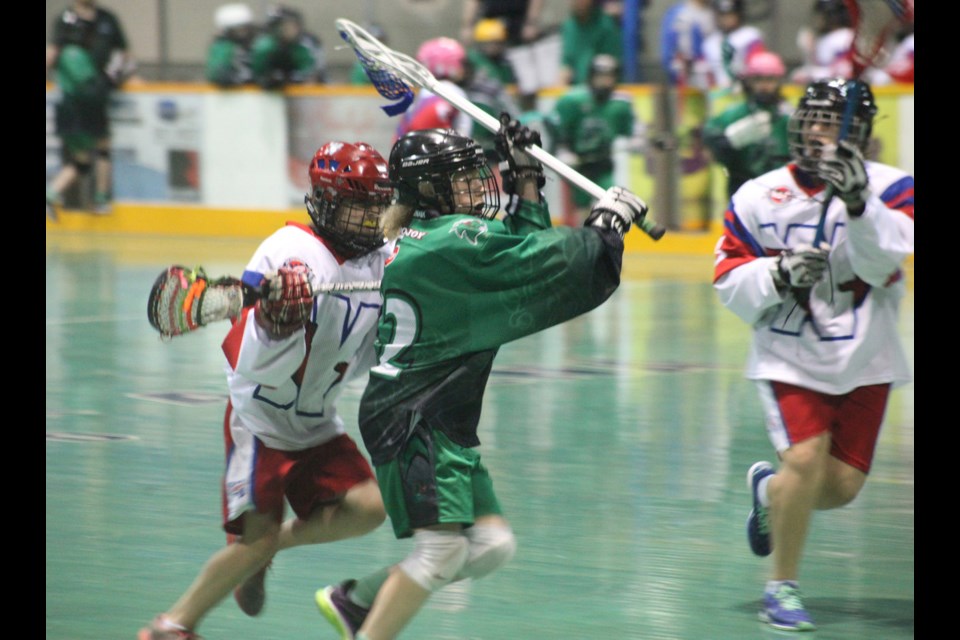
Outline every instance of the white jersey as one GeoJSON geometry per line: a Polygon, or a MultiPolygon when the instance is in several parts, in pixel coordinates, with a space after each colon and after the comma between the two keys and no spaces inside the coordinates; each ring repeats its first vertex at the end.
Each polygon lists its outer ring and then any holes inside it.
{"type": "MultiPolygon", "coordinates": [[[[255,320],[252,307],[246,308],[223,342],[227,363],[225,368],[233,411],[240,423],[267,446],[279,450],[301,450],[321,444],[344,432],[344,424],[334,404],[348,382],[366,374],[376,361],[373,345],[381,302],[380,291],[334,292],[316,297],[307,328],[283,339],[271,340],[255,320]]],[[[393,244],[371,253],[339,263],[337,257],[308,226],[289,223],[263,241],[247,265],[243,277],[244,283],[256,285],[264,272],[276,270],[290,259],[298,259],[311,269],[313,286],[329,283],[380,280],[393,244]]]]}
{"type": "Polygon", "coordinates": [[[746,66],[746,61],[749,56],[765,49],[763,34],[759,29],[753,26],[745,25],[725,34],[717,30],[704,40],[704,56],[710,70],[711,88],[728,88],[732,86],[737,77],[742,76],[746,66]],[[726,39],[733,49],[733,55],[729,67],[730,74],[723,60],[723,43],[726,39]]]}
{"type": "Polygon", "coordinates": [[[830,246],[828,272],[811,290],[808,304],[797,300],[792,291],[778,293],[770,270],[782,250],[812,243],[825,195],[823,187],[812,191],[798,184],[794,165],[780,168],[746,182],[733,196],[724,220],[724,233],[716,244],[714,286],[722,304],[754,328],[746,369],[747,379],[775,380],[831,394],[844,394],[860,386],[883,383],[902,384],[912,379],[897,328],[899,303],[905,292],[901,263],[914,252],[913,177],[896,168],[873,162],[866,162],[871,194],[862,217],[850,219],[840,198],[833,198],[826,214],[825,237],[830,246]]]}

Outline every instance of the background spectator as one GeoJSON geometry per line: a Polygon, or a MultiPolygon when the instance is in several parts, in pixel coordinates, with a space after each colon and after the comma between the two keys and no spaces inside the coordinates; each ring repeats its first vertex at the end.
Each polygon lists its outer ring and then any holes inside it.
{"type": "Polygon", "coordinates": [[[251,64],[254,80],[257,84],[266,89],[277,89],[289,84],[322,83],[326,78],[326,61],[324,49],[319,38],[305,30],[303,15],[300,11],[283,5],[277,5],[270,8],[267,13],[266,29],[252,41],[251,64]]]}
{"type": "Polygon", "coordinates": [[[791,158],[787,135],[787,126],[794,107],[782,96],[782,86],[786,73],[786,67],[778,54],[763,50],[750,57],[740,79],[744,92],[744,100],[730,106],[706,122],[703,133],[704,141],[714,160],[722,165],[727,178],[727,197],[731,196],[745,182],[785,164],[791,158]]]}
{"type": "Polygon", "coordinates": [[[616,22],[612,17],[603,11],[602,4],[599,0],[570,0],[570,13],[561,25],[562,44],[560,82],[566,85],[585,85],[590,77],[592,60],[599,54],[606,54],[613,57],[618,63],[618,72],[623,58],[621,34],[616,22]]]}
{"type": "Polygon", "coordinates": [[[234,87],[254,82],[251,64],[251,46],[257,31],[252,10],[248,5],[241,3],[233,3],[220,6],[216,11],[214,19],[217,32],[207,52],[205,77],[210,82],[222,88],[234,87]]]}
{"type": "Polygon", "coordinates": [[[63,193],[92,171],[94,181],[93,208],[96,213],[108,213],[112,194],[112,166],[110,152],[111,142],[108,109],[110,93],[132,76],[136,67],[121,23],[113,12],[98,6],[95,0],[76,0],[56,17],[53,29],[53,41],[46,47],[46,76],[50,77],[51,70],[55,71],[55,82],[62,93],[56,107],[55,126],[62,143],[61,169],[46,188],[46,213],[52,219],[58,219],[57,208],[63,204],[63,193]]]}

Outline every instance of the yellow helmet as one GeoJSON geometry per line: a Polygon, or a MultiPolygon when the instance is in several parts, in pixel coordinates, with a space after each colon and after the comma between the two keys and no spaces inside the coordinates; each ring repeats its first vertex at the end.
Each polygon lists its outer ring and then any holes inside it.
{"type": "Polygon", "coordinates": [[[481,43],[486,42],[501,42],[507,40],[507,30],[502,20],[491,18],[479,20],[474,29],[473,37],[475,42],[481,43]]]}

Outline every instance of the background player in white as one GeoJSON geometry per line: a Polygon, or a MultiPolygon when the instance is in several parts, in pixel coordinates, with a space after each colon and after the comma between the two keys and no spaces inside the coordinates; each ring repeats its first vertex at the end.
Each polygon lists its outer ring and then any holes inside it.
{"type": "Polygon", "coordinates": [[[914,178],[899,169],[863,159],[876,110],[871,89],[861,82],[853,95],[854,82],[837,79],[809,83],[789,124],[792,163],[748,181],[733,195],[716,251],[714,286],[721,302],[752,327],[753,335],[745,376],[757,383],[768,434],[781,462],[778,471],[769,462],[756,462],[746,477],[754,500],[746,526],[751,549],[757,555],[773,554],[772,572],[766,587],[761,618],[778,629],[805,630],[816,628],[801,600],[798,583],[802,554],[813,511],[840,507],[854,500],[866,481],[891,388],[912,378],[897,329],[899,302],[904,294],[903,262],[914,253],[914,178]],[[825,219],[825,243],[814,248],[815,231],[828,185],[836,189],[825,219]],[[848,101],[852,101],[852,118],[846,139],[836,142],[848,101]]]}
{"type": "Polygon", "coordinates": [[[346,432],[335,402],[348,382],[366,374],[376,359],[373,345],[381,302],[379,291],[338,292],[313,298],[313,286],[327,283],[380,280],[393,243],[386,244],[378,221],[393,195],[384,158],[364,143],[330,142],[319,148],[308,169],[313,190],[304,197],[313,226],[290,222],[263,241],[245,268],[242,282],[255,287],[267,282],[269,295],[255,304],[245,307],[223,342],[230,396],[225,417],[226,470],[223,487],[228,545],[214,554],[175,604],[138,633],[138,640],[187,640],[198,638],[194,631],[202,618],[234,589],[239,606],[249,615],[258,615],[264,603],[264,576],[276,551],[304,544],[323,543],[362,535],[378,527],[385,519],[385,510],[371,467],[346,432]],[[284,522],[284,501],[289,503],[295,515],[284,522]]]}

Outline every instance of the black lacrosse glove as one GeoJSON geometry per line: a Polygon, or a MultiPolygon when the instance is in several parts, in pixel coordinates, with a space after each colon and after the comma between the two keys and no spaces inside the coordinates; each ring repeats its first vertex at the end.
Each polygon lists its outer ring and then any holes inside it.
{"type": "Polygon", "coordinates": [[[520,124],[506,112],[500,114],[500,128],[495,137],[496,149],[503,160],[499,166],[504,193],[508,195],[519,195],[520,182],[526,180],[536,180],[538,190],[545,186],[545,179],[542,164],[523,150],[531,145],[542,146],[540,132],[520,124]]]}

